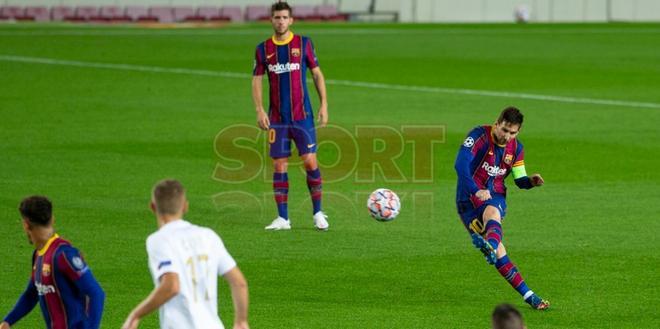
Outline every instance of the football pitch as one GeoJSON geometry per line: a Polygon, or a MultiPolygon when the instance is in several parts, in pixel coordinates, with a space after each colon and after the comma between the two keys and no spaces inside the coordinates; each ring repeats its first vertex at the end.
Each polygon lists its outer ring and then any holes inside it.
{"type": "MultiPolygon", "coordinates": [[[[526,25],[293,25],[293,31],[311,37],[328,84],[330,127],[319,130],[319,156],[324,177],[324,210],[329,214],[330,231],[315,232],[302,164],[295,160],[289,168],[291,232],[266,232],[263,227],[276,217],[264,133],[257,131],[250,84],[255,46],[272,34],[270,25],[246,25],[209,29],[167,29],[21,24],[0,26],[0,229],[2,269],[0,273],[0,317],[8,313],[25,287],[30,274],[32,249],[25,238],[17,208],[20,199],[31,194],[45,194],[53,200],[57,231],[82,251],[107,295],[102,328],[119,328],[130,310],[154,288],[147,266],[145,239],[157,226],[148,206],[151,186],[161,178],[176,177],[187,187],[190,210],[185,219],[218,231],[248,280],[250,292],[250,323],[252,328],[489,328],[492,307],[505,301],[520,308],[529,328],[660,328],[660,239],[660,24],[526,25]],[[526,116],[519,138],[524,143],[527,173],[542,173],[547,185],[528,191],[518,190],[509,178],[508,212],[504,225],[504,243],[530,288],[551,302],[550,311],[533,311],[472,246],[455,210],[455,154],[468,131],[477,125],[493,123],[499,111],[510,104],[519,107],[526,116]],[[379,187],[388,187],[401,195],[403,211],[395,221],[382,223],[370,218],[365,207],[367,193],[379,187]]],[[[233,312],[228,287],[220,280],[219,311],[226,327],[232,326],[233,312]]],[[[43,328],[43,320],[38,307],[15,328],[43,328]]],[[[142,320],[143,329],[159,326],[156,313],[142,320]]],[[[313,87],[309,85],[314,105],[319,102],[313,87]]]]}

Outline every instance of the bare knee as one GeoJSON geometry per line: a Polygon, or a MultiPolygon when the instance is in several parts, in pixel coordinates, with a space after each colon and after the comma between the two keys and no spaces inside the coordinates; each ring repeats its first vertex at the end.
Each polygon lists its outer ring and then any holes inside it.
{"type": "Polygon", "coordinates": [[[287,172],[288,168],[288,159],[286,158],[277,158],[273,160],[274,171],[280,173],[282,173],[287,172]]]}
{"type": "Polygon", "coordinates": [[[484,211],[483,214],[484,224],[487,224],[488,221],[493,220],[498,221],[496,222],[501,222],[501,215],[499,211],[496,207],[489,205],[488,205],[484,211]]]}
{"type": "Polygon", "coordinates": [[[314,170],[318,168],[318,164],[316,156],[316,153],[308,153],[303,155],[302,154],[301,158],[303,161],[305,169],[308,171],[314,170]]]}

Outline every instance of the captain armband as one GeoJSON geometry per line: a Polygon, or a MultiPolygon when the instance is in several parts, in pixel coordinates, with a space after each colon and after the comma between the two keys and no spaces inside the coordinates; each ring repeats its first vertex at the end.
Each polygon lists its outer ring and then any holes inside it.
{"type": "Polygon", "coordinates": [[[527,175],[523,159],[519,161],[514,163],[512,167],[512,172],[514,179],[518,179],[524,177],[528,176],[527,175]]]}

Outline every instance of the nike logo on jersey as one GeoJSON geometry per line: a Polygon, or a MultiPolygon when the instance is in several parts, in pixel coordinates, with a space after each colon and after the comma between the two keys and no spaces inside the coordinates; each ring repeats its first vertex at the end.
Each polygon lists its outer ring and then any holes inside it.
{"type": "Polygon", "coordinates": [[[307,147],[310,148],[314,147],[316,145],[314,144],[308,144],[307,147]]]}
{"type": "Polygon", "coordinates": [[[271,54],[270,54],[265,57],[268,59],[269,59],[273,57],[274,55],[275,57],[275,53],[271,54]]]}

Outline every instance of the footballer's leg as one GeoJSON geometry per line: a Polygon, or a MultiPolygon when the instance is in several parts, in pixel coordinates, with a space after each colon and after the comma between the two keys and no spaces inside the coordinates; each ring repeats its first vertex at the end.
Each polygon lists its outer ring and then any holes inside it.
{"type": "Polygon", "coordinates": [[[500,212],[496,207],[488,206],[493,209],[487,209],[484,213],[484,218],[491,218],[486,224],[486,229],[484,234],[489,245],[496,246],[496,254],[497,260],[495,263],[495,267],[503,278],[522,296],[524,300],[534,308],[539,310],[543,310],[549,308],[549,303],[538,296],[528,287],[518,269],[516,265],[511,261],[507,255],[506,249],[502,241],[502,232],[500,212]]]}
{"type": "Polygon", "coordinates": [[[471,201],[460,201],[456,203],[459,216],[464,226],[467,230],[471,237],[473,245],[483,253],[488,263],[492,265],[496,260],[495,250],[490,245],[482,236],[485,230],[484,224],[480,216],[482,208],[475,208],[471,201]]]}
{"type": "Polygon", "coordinates": [[[517,267],[508,257],[504,245],[500,243],[497,250],[497,261],[495,266],[503,278],[508,281],[511,286],[523,297],[524,301],[537,310],[546,310],[550,305],[548,301],[544,300],[533,292],[527,285],[519,272],[517,267]]]}
{"type": "Polygon", "coordinates": [[[481,234],[477,233],[471,233],[473,245],[481,251],[489,264],[496,264],[496,251],[501,239],[501,216],[497,206],[490,205],[486,205],[482,215],[483,230],[481,234]],[[496,230],[499,224],[499,231],[496,230]]]}
{"type": "Polygon", "coordinates": [[[484,211],[482,216],[484,220],[485,228],[484,239],[491,245],[494,250],[497,250],[500,243],[502,239],[502,230],[501,221],[502,215],[498,207],[500,206],[488,205],[484,211]]]}
{"type": "Polygon", "coordinates": [[[306,172],[306,179],[308,188],[312,202],[313,214],[313,221],[316,228],[324,231],[328,229],[329,225],[327,221],[327,217],[323,212],[321,207],[322,193],[322,182],[321,173],[319,169],[316,153],[317,148],[316,135],[313,121],[310,116],[310,119],[298,123],[293,132],[293,137],[299,152],[300,157],[303,161],[306,172]]]}
{"type": "Polygon", "coordinates": [[[275,199],[278,211],[278,217],[269,225],[264,228],[268,230],[289,230],[291,227],[288,217],[288,176],[287,172],[288,162],[288,158],[274,158],[273,161],[274,168],[273,179],[273,183],[274,199],[275,199]]]}
{"type": "Polygon", "coordinates": [[[320,171],[318,167],[318,162],[316,157],[316,153],[308,153],[301,156],[307,173],[306,179],[308,188],[312,202],[313,210],[313,218],[314,224],[317,229],[325,231],[330,227],[327,221],[327,217],[323,212],[321,208],[322,188],[322,180],[320,171]]]}
{"type": "Polygon", "coordinates": [[[284,126],[272,125],[268,135],[270,147],[270,155],[273,160],[274,171],[273,174],[273,185],[274,197],[277,207],[278,213],[278,217],[273,220],[271,224],[265,227],[266,230],[288,230],[291,228],[288,216],[288,190],[289,186],[288,181],[288,158],[291,153],[291,142],[288,135],[288,127],[284,126]]]}

